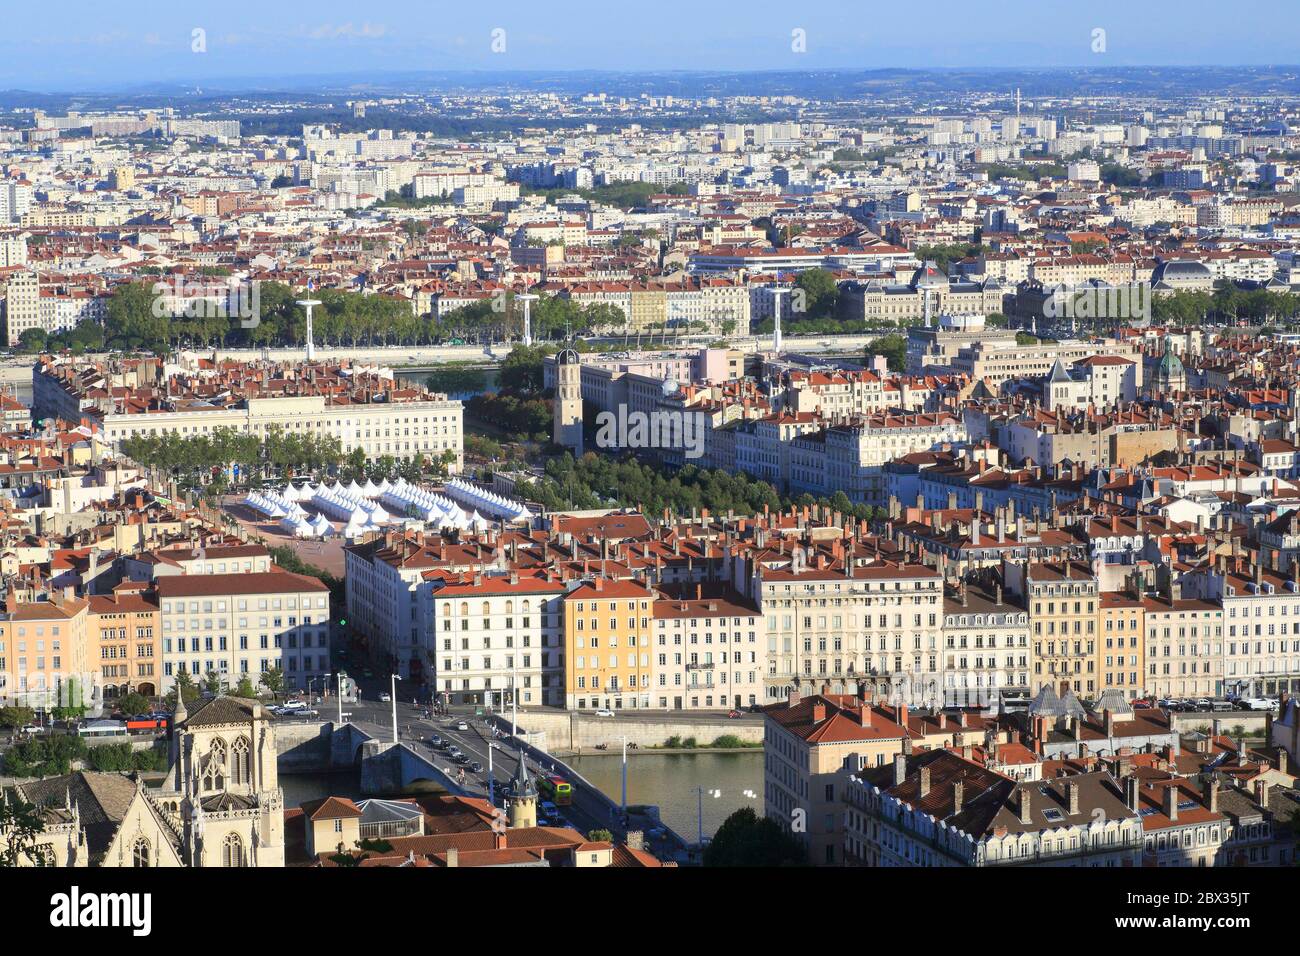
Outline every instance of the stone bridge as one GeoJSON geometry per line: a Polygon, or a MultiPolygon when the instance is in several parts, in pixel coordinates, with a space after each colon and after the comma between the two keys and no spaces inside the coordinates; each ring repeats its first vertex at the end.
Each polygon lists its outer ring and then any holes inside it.
{"type": "Polygon", "coordinates": [[[277,721],[276,726],[277,768],[282,773],[333,772],[359,770],[362,793],[368,795],[389,795],[399,793],[418,781],[429,781],[453,794],[463,795],[466,791],[426,758],[405,745],[376,739],[354,723],[338,725],[330,721],[277,721]]]}

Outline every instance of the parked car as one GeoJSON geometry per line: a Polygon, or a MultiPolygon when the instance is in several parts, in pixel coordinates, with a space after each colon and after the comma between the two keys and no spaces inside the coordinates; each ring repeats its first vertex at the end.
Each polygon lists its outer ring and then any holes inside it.
{"type": "Polygon", "coordinates": [[[385,703],[390,703],[392,698],[389,692],[381,692],[379,696],[379,701],[385,703]]]}
{"type": "Polygon", "coordinates": [[[606,717],[611,718],[615,716],[614,711],[609,709],[601,708],[603,709],[598,709],[593,712],[596,717],[606,717]]]}
{"type": "Polygon", "coordinates": [[[43,729],[42,727],[36,724],[26,724],[21,729],[21,733],[28,735],[41,733],[43,729]]]}
{"type": "Polygon", "coordinates": [[[1131,701],[1131,706],[1135,709],[1141,709],[1153,707],[1153,703],[1151,700],[1144,698],[1138,698],[1131,701]]]}
{"type": "Polygon", "coordinates": [[[734,710],[729,711],[726,716],[730,719],[736,719],[742,716],[741,712],[733,709],[734,710]]]}
{"type": "Polygon", "coordinates": [[[541,811],[548,817],[553,819],[559,817],[559,811],[557,806],[551,801],[541,801],[539,805],[541,811]]]}
{"type": "Polygon", "coordinates": [[[1225,700],[1215,700],[1211,702],[1211,710],[1214,712],[1230,712],[1236,708],[1232,702],[1225,700]]]}
{"type": "Polygon", "coordinates": [[[1196,711],[1206,712],[1211,711],[1213,706],[1210,700],[1203,698],[1198,698],[1191,701],[1191,707],[1196,711]]]}
{"type": "Polygon", "coordinates": [[[1275,702],[1265,698],[1243,698],[1238,702],[1242,707],[1248,710],[1255,711],[1263,711],[1268,712],[1273,710],[1275,706],[1275,702]]]}

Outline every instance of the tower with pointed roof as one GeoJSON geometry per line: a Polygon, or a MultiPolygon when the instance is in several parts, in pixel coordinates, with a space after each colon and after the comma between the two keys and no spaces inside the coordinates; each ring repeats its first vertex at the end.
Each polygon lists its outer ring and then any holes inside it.
{"type": "Polygon", "coordinates": [[[538,791],[527,768],[525,756],[521,748],[518,757],[518,766],[511,783],[507,803],[510,828],[527,828],[537,826],[537,809],[538,791]]]}

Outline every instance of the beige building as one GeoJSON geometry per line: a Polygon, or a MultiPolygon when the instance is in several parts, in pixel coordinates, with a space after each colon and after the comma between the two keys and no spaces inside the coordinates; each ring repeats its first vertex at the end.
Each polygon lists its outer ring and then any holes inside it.
{"type": "Polygon", "coordinates": [[[654,602],[654,636],[651,704],[664,709],[709,709],[749,707],[762,702],[766,654],[762,640],[763,622],[759,609],[733,595],[724,597],[701,597],[689,599],[662,598],[654,602]]]}
{"type": "Polygon", "coordinates": [[[319,579],[276,569],[268,572],[169,576],[158,579],[156,587],[161,612],[162,674],[160,693],[172,690],[178,670],[185,669],[197,685],[211,672],[218,675],[226,687],[233,687],[245,676],[257,687],[262,673],[277,667],[283,671],[285,688],[306,688],[308,680],[329,675],[329,591],[319,579]]]}
{"type": "Polygon", "coordinates": [[[101,692],[97,662],[90,659],[88,601],[70,597],[70,589],[52,591],[48,601],[14,602],[0,618],[0,701],[7,705],[40,708],[85,705],[92,708],[98,704],[101,692]]]}
{"type": "Polygon", "coordinates": [[[793,691],[810,691],[828,684],[834,693],[855,692],[861,680],[877,697],[905,693],[911,702],[933,701],[941,692],[943,594],[939,572],[927,565],[880,563],[838,568],[808,566],[802,552],[795,549],[786,568],[763,568],[752,584],[766,621],[767,659],[767,700],[783,700],[793,691]]]}
{"type": "Polygon", "coordinates": [[[793,691],[787,701],[765,707],[764,762],[764,799],[766,816],[799,838],[807,846],[809,863],[828,866],[844,862],[844,789],[848,782],[848,773],[889,764],[910,745],[906,704],[896,708],[873,707],[852,696],[819,694],[801,698],[793,691]]]}

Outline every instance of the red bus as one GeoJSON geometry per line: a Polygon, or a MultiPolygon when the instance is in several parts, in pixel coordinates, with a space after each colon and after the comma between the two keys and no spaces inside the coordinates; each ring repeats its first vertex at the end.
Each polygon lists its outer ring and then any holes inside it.
{"type": "Polygon", "coordinates": [[[166,731],[168,721],[166,717],[155,718],[144,716],[127,718],[126,726],[127,732],[150,731],[166,731]]]}

